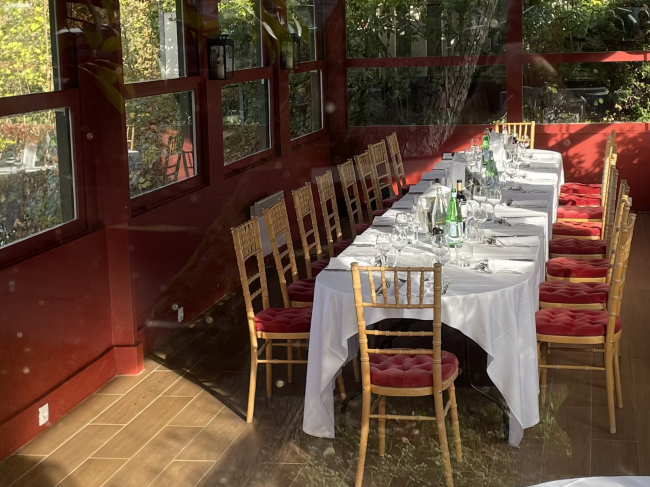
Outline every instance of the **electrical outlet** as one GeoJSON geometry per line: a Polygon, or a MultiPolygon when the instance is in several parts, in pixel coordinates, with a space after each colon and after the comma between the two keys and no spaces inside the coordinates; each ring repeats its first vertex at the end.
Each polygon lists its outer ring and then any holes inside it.
{"type": "Polygon", "coordinates": [[[49,404],[46,403],[46,404],[40,407],[38,411],[39,413],[38,420],[39,418],[39,426],[42,426],[48,422],[49,422],[49,404]]]}
{"type": "Polygon", "coordinates": [[[179,307],[178,310],[178,323],[182,323],[184,319],[184,309],[183,307],[179,307]]]}

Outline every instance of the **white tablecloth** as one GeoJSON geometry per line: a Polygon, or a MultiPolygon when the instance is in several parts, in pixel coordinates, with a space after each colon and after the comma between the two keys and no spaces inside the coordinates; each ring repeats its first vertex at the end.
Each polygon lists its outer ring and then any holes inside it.
{"type": "MultiPolygon", "coordinates": [[[[476,259],[519,259],[532,260],[531,271],[521,275],[507,273],[485,274],[473,269],[447,265],[444,273],[453,281],[443,300],[442,320],[448,325],[460,331],[480,345],[488,354],[488,374],[507,402],[510,410],[510,444],[517,447],[525,430],[539,422],[536,340],[534,315],[538,307],[538,286],[544,279],[544,268],[547,257],[548,226],[550,199],[545,208],[524,209],[508,207],[498,208],[496,216],[507,216],[511,226],[486,222],[486,236],[522,236],[531,235],[539,237],[539,245],[531,247],[522,246],[506,247],[479,245],[475,247],[476,259]],[[523,220],[518,223],[517,214],[523,220]]],[[[335,437],[334,403],[333,398],[334,381],[343,366],[358,354],[357,327],[350,272],[325,270],[317,276],[313,305],[303,425],[303,430],[311,436],[335,437]]],[[[368,326],[389,318],[433,319],[430,310],[382,309],[365,308],[365,316],[368,326]]],[[[372,258],[372,249],[352,245],[340,256],[349,261],[372,258]]],[[[400,211],[408,211],[410,204],[405,201],[386,212],[385,217],[393,217],[400,211]]],[[[557,178],[548,192],[555,198],[561,179],[561,163],[556,166],[557,178]]],[[[387,233],[393,229],[373,226],[363,234],[365,239],[374,233],[387,233]]],[[[428,251],[425,242],[414,249],[404,248],[403,255],[428,251]]],[[[526,184],[537,185],[537,180],[528,180],[526,184]]]]}
{"type": "Polygon", "coordinates": [[[576,479],[551,481],[546,483],[540,484],[536,487],[650,487],[650,477],[639,477],[625,476],[623,477],[596,477],[576,479]]]}

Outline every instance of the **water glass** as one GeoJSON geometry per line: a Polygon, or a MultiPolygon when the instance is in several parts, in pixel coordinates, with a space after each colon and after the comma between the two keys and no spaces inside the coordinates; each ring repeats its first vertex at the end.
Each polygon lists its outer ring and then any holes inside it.
{"type": "Polygon", "coordinates": [[[396,228],[402,236],[403,235],[404,235],[408,226],[408,219],[409,215],[405,213],[398,213],[396,216],[396,228]]]}
{"type": "Polygon", "coordinates": [[[406,230],[406,237],[409,244],[417,244],[419,240],[419,223],[415,220],[412,217],[409,221],[408,226],[406,230]]]}
{"type": "Polygon", "coordinates": [[[398,257],[398,261],[396,265],[399,265],[399,261],[401,257],[401,251],[407,246],[408,242],[406,237],[400,230],[396,228],[391,236],[390,240],[392,248],[394,248],[397,252],[398,257]]]}
{"type": "Polygon", "coordinates": [[[379,251],[381,255],[381,265],[385,267],[387,260],[387,256],[391,249],[391,244],[389,235],[382,234],[377,236],[376,246],[379,251]]]}
{"type": "Polygon", "coordinates": [[[466,225],[465,230],[465,242],[469,246],[470,250],[470,265],[475,262],[474,251],[474,246],[479,243],[481,243],[481,231],[479,227],[478,222],[472,221],[466,225]]]}

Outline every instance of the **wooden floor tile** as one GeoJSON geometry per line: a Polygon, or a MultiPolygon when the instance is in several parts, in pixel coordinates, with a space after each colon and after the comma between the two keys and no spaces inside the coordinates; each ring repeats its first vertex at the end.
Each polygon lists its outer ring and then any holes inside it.
{"type": "Polygon", "coordinates": [[[144,365],[145,365],[144,369],[139,375],[131,375],[117,376],[96,392],[96,394],[124,394],[140,382],[159,366],[159,362],[147,357],[146,356],[144,365]]]}
{"type": "Polygon", "coordinates": [[[31,454],[48,455],[83,428],[88,423],[120,398],[116,396],[92,395],[86,400],[22,448],[17,452],[23,454],[31,454]]]}
{"type": "Polygon", "coordinates": [[[174,417],[170,423],[171,426],[194,426],[201,427],[205,426],[223,409],[224,405],[217,399],[204,390],[195,398],[181,411],[174,417]]]}
{"type": "Polygon", "coordinates": [[[244,487],[288,487],[293,483],[303,466],[298,464],[286,464],[264,463],[259,465],[245,484],[244,487]]]}
{"type": "Polygon", "coordinates": [[[197,383],[189,373],[187,373],[183,376],[183,380],[179,380],[163,393],[163,396],[195,397],[201,393],[204,389],[200,383],[197,383]]]}
{"type": "Polygon", "coordinates": [[[590,459],[591,415],[591,408],[561,408],[553,413],[551,421],[549,422],[542,469],[543,473],[557,475],[571,475],[576,477],[589,476],[591,470],[590,459]]]}
{"type": "Polygon", "coordinates": [[[205,461],[174,461],[165,468],[165,470],[151,484],[152,487],[194,487],[205,475],[215,462],[205,461]]]}
{"type": "Polygon", "coordinates": [[[234,413],[225,407],[187,447],[178,457],[179,460],[202,460],[215,461],[219,459],[246,427],[247,423],[234,413]]]}
{"type": "Polygon", "coordinates": [[[7,487],[30,470],[33,468],[45,458],[44,456],[20,455],[12,455],[0,463],[0,487],[7,487]]]}
{"type": "Polygon", "coordinates": [[[121,398],[96,419],[92,422],[99,424],[126,424],[150,404],[171,385],[180,378],[175,372],[157,372],[149,375],[121,398]]]}
{"type": "Polygon", "coordinates": [[[15,483],[12,487],[53,487],[66,477],[120,430],[120,426],[112,425],[89,425],[83,429],[15,483]]]}
{"type": "Polygon", "coordinates": [[[123,459],[101,459],[89,458],[61,483],[56,487],[100,487],[108,479],[122,467],[127,460],[123,459]]]}
{"type": "Polygon", "coordinates": [[[591,475],[596,476],[620,476],[639,475],[639,466],[638,445],[636,441],[620,441],[592,440],[592,470],[591,475]]]}
{"type": "Polygon", "coordinates": [[[103,487],[139,487],[148,486],[198,433],[201,428],[177,427],[165,427],[153,440],[142,449],[130,460],[110,479],[105,483],[103,487]]]}
{"type": "Polygon", "coordinates": [[[156,400],[97,452],[93,456],[99,458],[130,458],[158,433],[164,426],[190,402],[191,398],[181,397],[161,397],[156,400]]]}

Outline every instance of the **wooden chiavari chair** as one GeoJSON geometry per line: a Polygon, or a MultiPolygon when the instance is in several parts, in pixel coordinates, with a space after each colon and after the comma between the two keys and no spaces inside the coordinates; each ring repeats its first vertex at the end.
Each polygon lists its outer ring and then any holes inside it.
{"type": "Polygon", "coordinates": [[[373,144],[369,144],[367,151],[377,174],[377,178],[379,182],[379,188],[382,193],[382,198],[384,189],[386,189],[388,193],[388,197],[384,199],[384,203],[393,203],[399,199],[399,196],[394,196],[392,176],[390,166],[388,154],[385,141],[381,140],[380,142],[373,144]]]}
{"type": "Polygon", "coordinates": [[[364,223],[363,212],[361,208],[361,201],[359,195],[356,176],[353,161],[350,159],[344,163],[337,166],[342,188],[351,229],[352,237],[355,238],[357,234],[366,230],[371,225],[364,223]]]}
{"type": "Polygon", "coordinates": [[[310,183],[306,183],[302,187],[292,191],[293,200],[301,238],[301,242],[306,268],[308,279],[313,277],[311,257],[311,252],[314,248],[317,262],[322,260],[322,251],[312,191],[310,183]],[[305,223],[308,218],[308,231],[305,223]],[[310,244],[310,237],[313,237],[310,244]]]}
{"type": "Polygon", "coordinates": [[[331,171],[327,171],[326,173],[316,178],[316,180],[324,223],[329,253],[330,256],[335,256],[335,247],[338,242],[344,242],[348,245],[352,243],[352,240],[342,240],[342,234],[334,185],[331,171]]]}
{"type": "Polygon", "coordinates": [[[372,223],[374,216],[379,216],[385,213],[385,209],[383,200],[380,189],[380,185],[375,167],[371,160],[367,151],[353,157],[355,161],[364,197],[364,202],[368,216],[368,220],[372,223]],[[373,202],[375,206],[373,210],[373,202]]]}
{"type": "Polygon", "coordinates": [[[509,134],[513,134],[517,135],[517,138],[520,139],[524,136],[529,136],[530,140],[530,149],[534,149],[535,133],[535,122],[521,122],[519,123],[495,123],[494,129],[496,133],[504,132],[502,131],[507,128],[509,134]]]}
{"type": "Polygon", "coordinates": [[[619,359],[619,343],[622,332],[622,324],[620,313],[623,291],[624,258],[631,241],[636,216],[631,214],[621,228],[618,247],[625,251],[617,252],[614,262],[613,275],[608,298],[607,311],[564,309],[542,309],[536,313],[536,319],[538,350],[538,360],[540,375],[542,405],[546,400],[547,369],[585,370],[589,371],[596,370],[605,372],[607,400],[610,434],[616,434],[615,399],[619,408],[623,407],[619,359]],[[547,355],[550,351],[595,352],[604,354],[604,366],[547,365],[547,355]],[[552,343],[554,348],[549,348],[552,343]]]}
{"type": "Polygon", "coordinates": [[[616,209],[616,217],[614,223],[614,230],[610,234],[606,240],[606,258],[602,259],[579,259],[574,256],[570,257],[561,257],[551,258],[547,263],[547,281],[562,280],[572,282],[588,282],[609,283],[611,276],[610,271],[611,257],[616,254],[617,245],[622,225],[625,222],[624,217],[625,205],[628,201],[629,187],[626,180],[622,180],[620,185],[618,203],[616,209]]]}
{"type": "Polygon", "coordinates": [[[134,150],[135,134],[135,126],[133,125],[127,125],[127,143],[129,150],[134,150]]]}
{"type": "Polygon", "coordinates": [[[311,322],[311,308],[271,308],[269,298],[258,218],[254,218],[238,227],[232,229],[233,238],[246,310],[251,346],[251,358],[247,422],[252,422],[253,416],[258,364],[266,364],[266,389],[267,397],[272,397],[272,364],[307,364],[306,360],[291,358],[290,350],[296,347],[307,347],[302,341],[308,341],[311,322]],[[274,359],[272,355],[273,347],[288,347],[287,360],[274,359]],[[256,298],[261,298],[262,310],[256,313],[254,305],[256,298]],[[256,265],[255,273],[250,276],[247,266],[249,261],[256,265]],[[257,290],[251,293],[251,285],[257,282],[257,290]],[[259,348],[258,339],[266,340],[259,348]],[[265,358],[259,358],[265,352],[265,358]]]}
{"type": "Polygon", "coordinates": [[[355,487],[362,485],[370,423],[371,419],[379,419],[379,453],[382,457],[385,453],[386,420],[436,421],[447,487],[453,487],[452,470],[445,423],[446,414],[450,411],[457,461],[462,462],[461,442],[454,382],[458,374],[458,360],[454,355],[441,350],[441,290],[442,286],[441,265],[437,264],[432,268],[405,268],[361,267],[356,263],[352,263],[352,277],[358,328],[362,371],[363,402],[359,460],[355,487]],[[364,307],[391,309],[433,309],[433,331],[424,331],[383,331],[366,329],[364,307]],[[387,396],[400,397],[433,396],[435,417],[386,414],[386,400],[387,396]],[[432,337],[433,349],[368,349],[368,335],[402,337],[432,337]],[[419,383],[414,383],[412,387],[403,387],[403,381],[382,372],[390,372],[392,367],[403,371],[407,360],[420,367],[431,358],[431,375],[422,375],[419,383]],[[392,286],[394,292],[389,296],[386,273],[390,273],[397,284],[399,275],[406,276],[406,296],[401,295],[399,285],[392,286]],[[425,299],[425,273],[432,273],[434,278],[432,303],[425,299]],[[367,289],[370,300],[364,299],[362,288],[362,275],[367,275],[367,289]],[[419,285],[418,296],[411,296],[414,281],[419,285]],[[448,390],[449,400],[444,405],[442,392],[448,390]],[[379,284],[377,287],[373,273],[379,273],[379,284]],[[372,394],[379,395],[378,400],[371,404],[372,394]],[[378,413],[373,412],[378,405],[378,413]],[[370,372],[374,366],[375,374],[370,372]],[[382,299],[378,299],[379,291],[382,299]]]}
{"type": "MultiPolygon", "coordinates": [[[[607,170],[609,170],[608,162],[616,165],[616,160],[611,160],[611,155],[616,152],[617,147],[616,140],[616,133],[613,129],[607,140],[603,170],[602,182],[600,184],[582,183],[566,183],[561,186],[560,193],[560,201],[581,201],[586,202],[593,201],[597,196],[602,195],[602,190],[608,178],[607,170]],[[567,198],[571,195],[576,196],[576,198],[567,198]]],[[[602,203],[601,201],[598,205],[599,207],[602,203]]],[[[569,203],[560,203],[564,205],[569,203]]]]}
{"type": "Polygon", "coordinates": [[[403,196],[410,190],[410,186],[407,182],[400,149],[397,136],[395,132],[386,137],[386,143],[393,167],[398,188],[398,192],[399,196],[403,196]]]}

